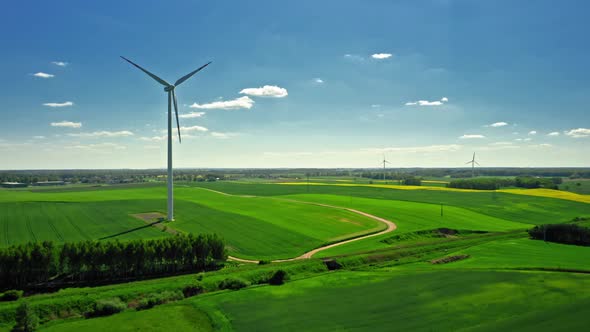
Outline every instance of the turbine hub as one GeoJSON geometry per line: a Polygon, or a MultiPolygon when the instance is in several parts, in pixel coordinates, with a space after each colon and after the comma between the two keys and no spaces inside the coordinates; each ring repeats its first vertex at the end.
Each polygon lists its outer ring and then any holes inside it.
{"type": "Polygon", "coordinates": [[[164,87],[164,91],[169,92],[173,90],[174,90],[175,86],[174,85],[171,85],[164,87]]]}

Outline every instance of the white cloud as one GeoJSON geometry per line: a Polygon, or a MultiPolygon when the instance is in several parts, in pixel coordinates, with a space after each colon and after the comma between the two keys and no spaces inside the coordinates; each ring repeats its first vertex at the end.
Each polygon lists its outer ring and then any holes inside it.
{"type": "Polygon", "coordinates": [[[536,135],[537,133],[537,131],[533,130],[529,132],[528,135],[536,135]]]}
{"type": "Polygon", "coordinates": [[[33,76],[43,78],[52,78],[56,75],[40,72],[33,74],[33,76]]]}
{"type": "Polygon", "coordinates": [[[371,107],[374,108],[378,108],[382,106],[379,104],[372,104],[371,107]]]}
{"type": "Polygon", "coordinates": [[[547,135],[550,136],[558,136],[561,134],[558,132],[551,132],[547,135]]]}
{"type": "Polygon", "coordinates": [[[530,141],[533,139],[529,138],[524,138],[523,141],[530,141]]]}
{"type": "Polygon", "coordinates": [[[466,134],[459,137],[461,139],[481,139],[486,137],[484,135],[476,134],[466,134]]]}
{"type": "Polygon", "coordinates": [[[314,82],[318,84],[322,84],[325,82],[320,78],[314,78],[314,82]]]}
{"type": "Polygon", "coordinates": [[[76,145],[70,146],[66,146],[66,148],[73,149],[87,150],[91,151],[102,150],[122,150],[126,149],[126,147],[122,145],[114,143],[98,143],[98,144],[76,145]]]}
{"type": "Polygon", "coordinates": [[[493,123],[488,126],[490,127],[502,127],[508,125],[508,123],[504,122],[495,122],[497,123],[493,123]]]}
{"type": "Polygon", "coordinates": [[[62,67],[66,67],[68,64],[68,62],[58,61],[52,61],[51,63],[58,66],[62,67]]]}
{"type": "Polygon", "coordinates": [[[43,136],[33,136],[34,139],[44,139],[47,137],[43,136]]]}
{"type": "Polygon", "coordinates": [[[140,137],[140,139],[144,141],[148,141],[157,142],[165,140],[167,137],[165,134],[164,136],[160,136],[146,137],[140,137]]]}
{"type": "Polygon", "coordinates": [[[574,129],[567,131],[565,131],[565,135],[576,138],[590,137],[590,129],[584,128],[576,128],[578,129],[574,129]]]}
{"type": "Polygon", "coordinates": [[[358,55],[350,54],[345,54],[344,57],[346,59],[353,61],[361,62],[364,61],[364,57],[358,55]]]}
{"type": "Polygon", "coordinates": [[[291,157],[306,156],[310,156],[314,154],[310,152],[264,152],[263,154],[264,156],[281,157],[291,157]]]}
{"type": "Polygon", "coordinates": [[[52,122],[50,125],[54,127],[65,127],[74,128],[78,128],[82,127],[82,123],[78,122],[64,121],[60,121],[62,122],[52,122]]]}
{"type": "Polygon", "coordinates": [[[446,102],[448,102],[448,98],[446,97],[444,97],[440,99],[442,100],[437,101],[417,100],[419,101],[411,102],[406,102],[405,105],[408,106],[413,106],[417,105],[420,106],[440,106],[444,104],[446,102]]]}
{"type": "Polygon", "coordinates": [[[289,94],[286,89],[276,86],[265,85],[265,86],[257,88],[248,88],[244,89],[239,92],[240,94],[244,94],[252,96],[262,97],[266,97],[281,98],[285,97],[289,94]]]}
{"type": "Polygon", "coordinates": [[[373,54],[370,56],[374,59],[376,59],[380,60],[389,58],[393,55],[389,53],[375,53],[377,54],[373,54]]]}
{"type": "Polygon", "coordinates": [[[381,153],[404,152],[447,152],[460,150],[462,146],[457,144],[450,144],[448,145],[432,145],[428,146],[408,147],[400,147],[378,148],[371,148],[362,149],[360,150],[375,153],[381,153]]]}
{"type": "Polygon", "coordinates": [[[44,103],[43,106],[46,106],[54,108],[63,107],[69,107],[74,105],[74,103],[70,101],[65,101],[67,102],[59,103],[44,103]]]}
{"type": "Polygon", "coordinates": [[[514,144],[512,142],[504,141],[499,141],[501,142],[496,142],[488,144],[491,146],[503,146],[510,145],[514,144]]]}
{"type": "Polygon", "coordinates": [[[198,118],[203,116],[207,113],[203,112],[191,112],[187,114],[181,114],[180,113],[179,118],[198,118]]]}
{"type": "Polygon", "coordinates": [[[212,132],[211,135],[212,137],[220,139],[228,139],[234,137],[238,135],[237,133],[228,133],[216,132],[212,132]]]}
{"type": "Polygon", "coordinates": [[[200,126],[192,126],[188,127],[180,127],[181,133],[188,132],[196,131],[203,132],[207,132],[208,130],[207,128],[200,126]]]}
{"type": "Polygon", "coordinates": [[[132,136],[135,134],[134,133],[130,131],[125,130],[123,131],[118,131],[114,132],[108,131],[100,131],[84,133],[72,133],[68,134],[68,136],[77,137],[123,137],[132,136]]]}
{"type": "Polygon", "coordinates": [[[205,104],[200,104],[194,103],[188,107],[191,108],[204,109],[223,109],[228,110],[245,109],[249,109],[253,106],[254,102],[252,99],[247,96],[244,96],[233,100],[221,101],[216,101],[211,103],[205,104]]]}
{"type": "Polygon", "coordinates": [[[545,143],[541,143],[543,144],[534,145],[530,146],[533,147],[546,148],[553,147],[553,145],[551,144],[545,143]]]}

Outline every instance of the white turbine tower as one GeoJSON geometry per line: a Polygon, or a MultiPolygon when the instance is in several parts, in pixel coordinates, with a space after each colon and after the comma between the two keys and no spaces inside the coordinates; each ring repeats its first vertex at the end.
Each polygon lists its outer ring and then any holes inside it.
{"type": "Polygon", "coordinates": [[[481,165],[475,161],[475,151],[473,154],[472,160],[471,160],[465,163],[467,164],[471,164],[472,166],[472,179],[474,176],[474,168],[476,163],[479,167],[481,165]]]}
{"type": "Polygon", "coordinates": [[[177,80],[173,85],[169,83],[129,60],[122,56],[120,57],[145,73],[164,86],[164,91],[167,92],[168,98],[168,138],[167,171],[167,191],[168,195],[167,210],[167,218],[170,222],[174,220],[173,205],[173,178],[172,155],[172,106],[174,104],[179,142],[181,142],[180,125],[179,126],[177,101],[175,93],[175,88],[187,80],[195,74],[210,64],[211,61],[177,80]]]}

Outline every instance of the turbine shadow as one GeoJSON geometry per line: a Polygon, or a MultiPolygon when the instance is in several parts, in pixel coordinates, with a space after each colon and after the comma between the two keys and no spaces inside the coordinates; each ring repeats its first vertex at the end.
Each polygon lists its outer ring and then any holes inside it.
{"type": "Polygon", "coordinates": [[[104,240],[112,238],[126,234],[130,233],[147,228],[154,226],[157,224],[162,223],[165,219],[160,217],[157,221],[149,223],[144,226],[142,226],[134,228],[121,232],[111,235],[100,238],[97,240],[104,240]]]}

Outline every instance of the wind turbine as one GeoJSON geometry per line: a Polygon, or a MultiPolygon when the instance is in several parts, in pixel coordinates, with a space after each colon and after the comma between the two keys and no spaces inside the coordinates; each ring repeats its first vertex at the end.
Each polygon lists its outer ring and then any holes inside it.
{"type": "Polygon", "coordinates": [[[382,159],[383,167],[383,179],[385,182],[385,175],[386,163],[389,164],[390,164],[390,162],[386,160],[385,155],[383,155],[383,161],[382,159]]]}
{"type": "Polygon", "coordinates": [[[211,61],[195,70],[180,78],[173,84],[169,83],[150,72],[126,58],[122,56],[120,57],[145,73],[159,83],[164,86],[164,91],[167,92],[168,98],[168,140],[167,169],[167,192],[168,196],[167,209],[167,218],[170,222],[174,220],[173,205],[173,178],[172,155],[172,113],[171,109],[173,104],[176,117],[177,129],[178,133],[179,143],[181,142],[181,138],[176,95],[175,94],[175,88],[184,82],[211,63],[211,61]]]}
{"type": "Polygon", "coordinates": [[[474,176],[474,167],[476,163],[479,167],[481,165],[475,161],[475,151],[473,154],[472,160],[471,160],[465,163],[467,164],[471,164],[472,166],[472,179],[474,176]]]}

